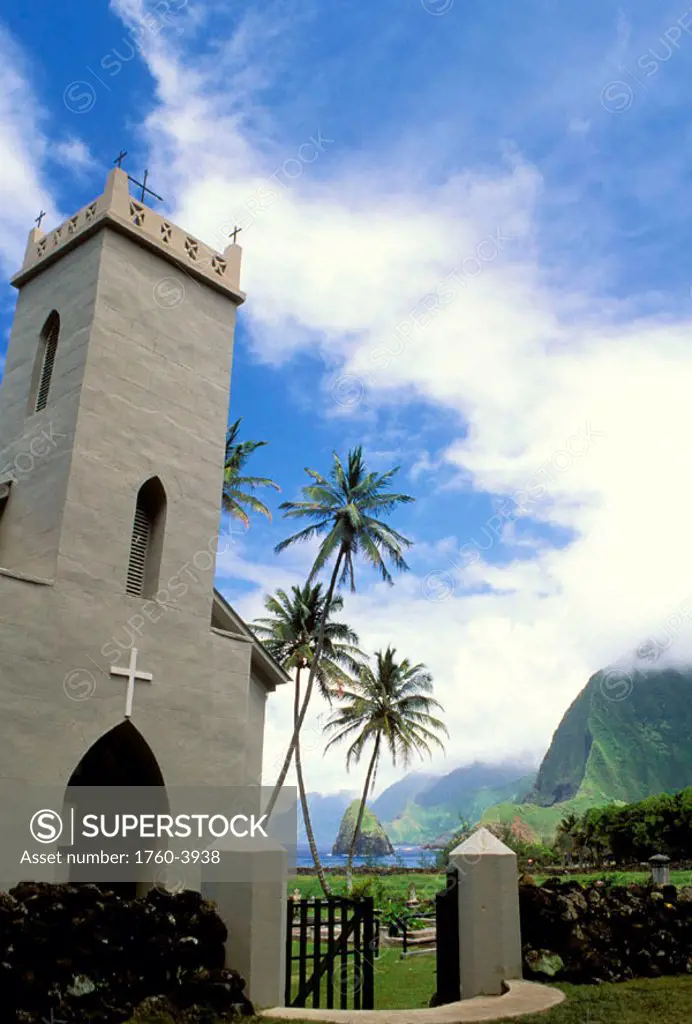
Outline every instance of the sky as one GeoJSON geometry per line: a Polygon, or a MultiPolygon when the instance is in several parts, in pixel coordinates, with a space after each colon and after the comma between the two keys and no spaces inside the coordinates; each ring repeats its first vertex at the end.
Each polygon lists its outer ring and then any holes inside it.
{"type": "MultiPolygon", "coordinates": [[[[449,732],[446,753],[419,767],[441,772],[477,759],[539,761],[567,707],[596,670],[611,666],[607,691],[614,704],[632,691],[632,668],[692,661],[692,546],[689,542],[692,415],[692,263],[690,73],[692,66],[692,7],[665,3],[543,0],[381,0],[372,4],[280,0],[240,7],[207,0],[96,0],[51,6],[30,0],[6,8],[0,27],[0,362],[11,326],[15,294],[7,282],[21,262],[28,232],[41,209],[47,231],[99,193],[121,147],[135,177],[147,167],[162,210],[184,228],[220,250],[233,224],[242,227],[244,304],[236,331],[230,417],[242,417],[242,436],[269,442],[253,459],[252,471],[276,479],[282,493],[266,493],[274,518],[235,529],[217,564],[217,585],[248,622],[261,613],[266,594],[305,581],[316,549],[310,545],[276,556],[273,547],[292,531],[277,504],[298,497],[307,466],[328,473],[333,455],[362,442],[369,467],[383,471],[399,465],[397,488],[417,498],[391,522],[414,541],[409,567],[389,588],[363,563],[342,611],[368,653],[387,646],[431,671],[449,732]]],[[[341,753],[323,755],[326,706],[316,704],[305,725],[304,760],[310,790],[360,789],[365,766],[346,773],[341,753]]],[[[264,781],[272,783],[289,734],[291,696],[288,685],[268,700],[264,781]]],[[[377,791],[403,773],[384,760],[377,791]]]]}

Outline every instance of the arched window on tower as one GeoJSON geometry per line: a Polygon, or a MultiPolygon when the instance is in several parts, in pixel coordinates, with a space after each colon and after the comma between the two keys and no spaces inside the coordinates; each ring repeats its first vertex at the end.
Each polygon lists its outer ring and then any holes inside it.
{"type": "Polygon", "coordinates": [[[131,595],[141,597],[152,597],[157,593],[162,553],[166,511],[166,495],[162,484],[158,477],[153,477],[144,483],[138,493],[136,505],[127,572],[126,592],[131,595]]]}
{"type": "Polygon", "coordinates": [[[0,523],[1,521],[10,495],[13,479],[11,475],[0,476],[0,523]]]}
{"type": "Polygon", "coordinates": [[[60,327],[60,317],[57,311],[53,310],[48,317],[42,329],[34,365],[29,403],[29,413],[39,412],[46,407],[48,400],[59,337],[60,327]]]}

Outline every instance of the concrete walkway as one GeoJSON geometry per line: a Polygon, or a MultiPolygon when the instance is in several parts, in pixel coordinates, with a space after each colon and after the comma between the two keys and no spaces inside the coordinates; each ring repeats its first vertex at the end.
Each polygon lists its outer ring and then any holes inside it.
{"type": "Polygon", "coordinates": [[[497,1020],[545,1011],[561,1003],[565,997],[561,991],[541,984],[519,980],[507,982],[508,991],[501,996],[477,997],[435,1008],[363,1011],[314,1009],[278,1007],[261,1011],[261,1016],[287,1020],[330,1022],[330,1024],[461,1024],[497,1020]]]}

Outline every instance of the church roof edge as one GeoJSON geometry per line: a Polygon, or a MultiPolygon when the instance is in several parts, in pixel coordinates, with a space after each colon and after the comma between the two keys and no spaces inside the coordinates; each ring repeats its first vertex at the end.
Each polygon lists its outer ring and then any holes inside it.
{"type": "Polygon", "coordinates": [[[214,592],[214,613],[218,620],[225,620],[225,625],[222,632],[238,634],[251,643],[253,647],[252,658],[254,667],[264,676],[268,678],[273,688],[291,681],[287,673],[269,653],[247,624],[215,587],[214,592]]]}

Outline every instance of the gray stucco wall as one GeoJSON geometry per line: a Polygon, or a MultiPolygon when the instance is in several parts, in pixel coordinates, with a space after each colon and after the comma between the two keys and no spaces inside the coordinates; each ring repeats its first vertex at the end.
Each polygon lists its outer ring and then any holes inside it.
{"type": "Polygon", "coordinates": [[[64,784],[89,746],[124,718],[126,680],[109,675],[111,664],[126,665],[132,645],[138,647],[140,669],[153,673],[153,683],[136,683],[132,721],[153,750],[167,784],[237,785],[258,780],[266,690],[250,676],[251,645],[209,632],[236,305],[230,296],[189,279],[183,303],[171,310],[155,301],[157,283],[172,276],[171,263],[107,226],[32,278],[21,288],[0,400],[0,444],[4,464],[13,462],[40,430],[61,438],[17,478],[0,524],[0,587],[0,777],[64,784]],[[166,529],[157,601],[148,601],[124,594],[126,571],[137,491],[154,473],[160,477],[167,495],[166,529]],[[27,417],[26,406],[39,332],[52,308],[61,314],[61,332],[48,406],[42,413],[27,417]],[[15,578],[24,573],[49,581],[43,584],[15,578]]]}

